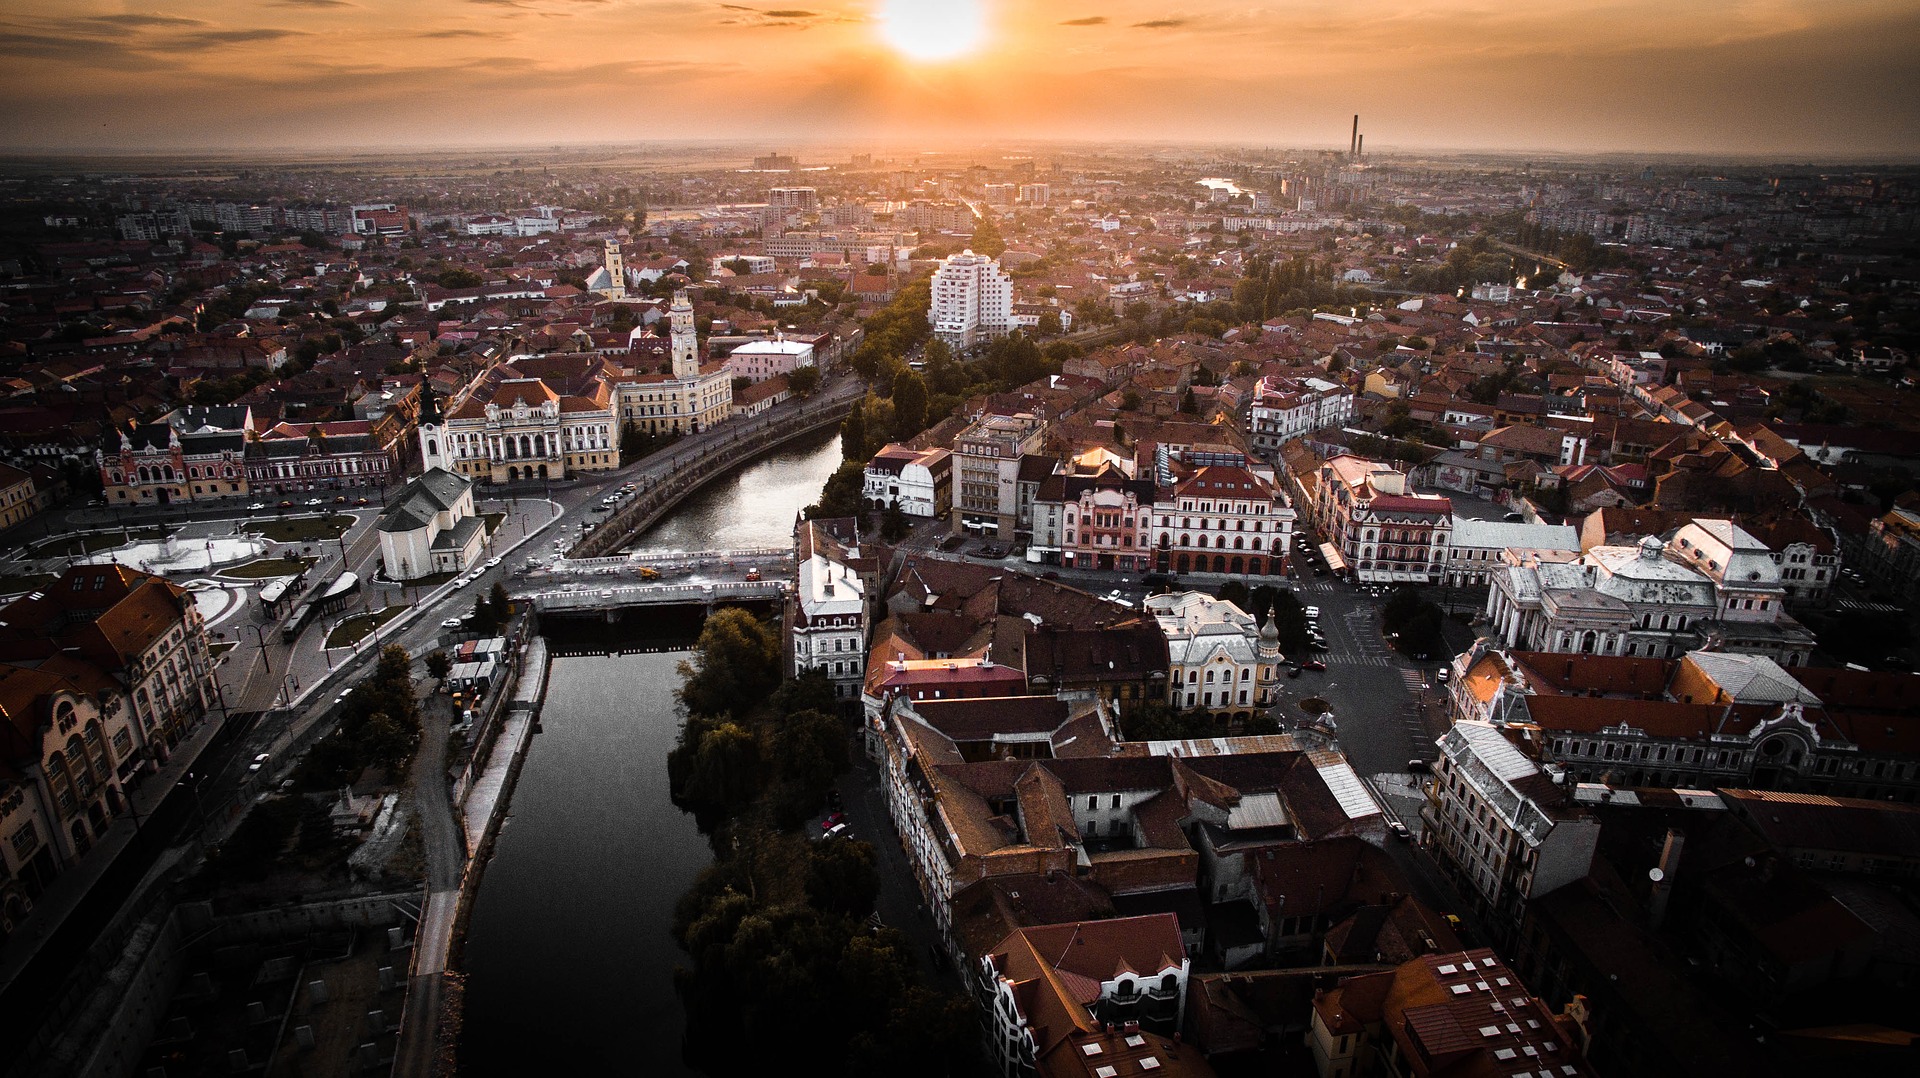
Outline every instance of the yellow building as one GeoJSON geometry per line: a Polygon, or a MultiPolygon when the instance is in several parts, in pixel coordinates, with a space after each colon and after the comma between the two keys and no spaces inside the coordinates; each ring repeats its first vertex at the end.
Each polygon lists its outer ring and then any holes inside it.
{"type": "Polygon", "coordinates": [[[28,520],[36,513],[38,508],[35,485],[29,473],[0,462],[0,530],[11,528],[28,520]]]}
{"type": "Polygon", "coordinates": [[[625,376],[617,385],[618,409],[622,423],[631,423],[639,432],[688,434],[711,428],[730,417],[732,410],[732,373],[723,362],[701,363],[692,306],[684,289],[676,292],[669,313],[671,333],[671,367],[669,373],[625,376]]]}
{"type": "Polygon", "coordinates": [[[441,467],[474,481],[499,484],[531,479],[559,479],[583,472],[611,471],[619,467],[621,429],[615,413],[613,373],[596,353],[578,353],[540,357],[524,357],[494,369],[446,418],[443,431],[425,409],[419,421],[425,468],[441,467]]]}

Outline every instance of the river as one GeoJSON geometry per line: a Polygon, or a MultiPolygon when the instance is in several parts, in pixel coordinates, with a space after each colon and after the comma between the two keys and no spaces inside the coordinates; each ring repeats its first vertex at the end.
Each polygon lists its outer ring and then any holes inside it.
{"type": "MultiPolygon", "coordinates": [[[[679,1061],[684,1015],[673,989],[672,970],[685,960],[669,932],[677,899],[711,858],[695,822],[669,800],[665,758],[678,734],[675,666],[685,651],[640,654],[573,656],[553,659],[540,723],[512,796],[511,817],[501,831],[475,901],[464,952],[467,982],[461,1074],[489,1078],[531,1074],[698,1075],[679,1061]]],[[[789,544],[794,519],[840,462],[838,435],[807,440],[713,482],[635,543],[637,549],[743,548],[789,544]]]]}

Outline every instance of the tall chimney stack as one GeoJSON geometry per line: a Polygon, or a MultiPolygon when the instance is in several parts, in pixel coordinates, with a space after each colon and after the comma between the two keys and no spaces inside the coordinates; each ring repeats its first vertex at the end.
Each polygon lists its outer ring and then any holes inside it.
{"type": "Polygon", "coordinates": [[[1352,134],[1350,138],[1350,156],[1357,156],[1360,136],[1358,130],[1358,123],[1359,117],[1356,113],[1353,118],[1352,130],[1352,134]]]}
{"type": "Polygon", "coordinates": [[[1364,134],[1362,133],[1357,136],[1355,151],[1356,158],[1363,156],[1364,144],[1364,134]]]}

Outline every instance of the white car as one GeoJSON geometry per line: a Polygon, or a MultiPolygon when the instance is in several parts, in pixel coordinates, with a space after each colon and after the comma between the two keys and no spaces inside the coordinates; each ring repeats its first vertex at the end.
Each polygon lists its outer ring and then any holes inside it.
{"type": "Polygon", "coordinates": [[[444,629],[459,629],[463,624],[462,618],[450,618],[442,621],[441,626],[444,629]]]}
{"type": "Polygon", "coordinates": [[[484,563],[484,567],[488,569],[495,568],[502,564],[504,558],[496,556],[491,558],[484,563]]]}
{"type": "Polygon", "coordinates": [[[1321,612],[1317,606],[1309,606],[1305,608],[1305,614],[1308,619],[1319,619],[1321,612]]]}
{"type": "Polygon", "coordinates": [[[270,758],[270,753],[260,753],[253,759],[248,768],[249,773],[255,773],[260,772],[270,758]]]}

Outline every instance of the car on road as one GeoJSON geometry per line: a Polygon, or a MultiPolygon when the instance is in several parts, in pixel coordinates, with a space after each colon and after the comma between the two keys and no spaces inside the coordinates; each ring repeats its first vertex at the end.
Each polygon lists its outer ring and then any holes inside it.
{"type": "Polygon", "coordinates": [[[1421,774],[1429,773],[1431,769],[1429,762],[1420,758],[1411,758],[1407,764],[1407,769],[1410,773],[1421,774]]]}
{"type": "Polygon", "coordinates": [[[614,595],[614,589],[602,589],[599,594],[601,598],[612,598],[614,595]]]}
{"type": "Polygon", "coordinates": [[[269,508],[265,503],[254,503],[248,506],[248,511],[263,511],[269,508]]]}
{"type": "Polygon", "coordinates": [[[325,504],[324,499],[316,497],[306,500],[305,505],[309,507],[319,507],[325,504]]]}
{"type": "Polygon", "coordinates": [[[333,504],[347,504],[349,500],[345,495],[338,495],[333,500],[333,504]]]}
{"type": "Polygon", "coordinates": [[[821,826],[823,831],[830,830],[835,826],[842,824],[846,822],[845,812],[836,810],[827,815],[822,821],[821,826]]]}
{"type": "Polygon", "coordinates": [[[289,509],[294,507],[294,502],[290,500],[281,500],[278,504],[278,508],[283,509],[289,509]]]}
{"type": "Polygon", "coordinates": [[[824,830],[818,838],[822,840],[843,837],[851,837],[851,832],[847,823],[839,823],[828,829],[824,830]]]}
{"type": "Polygon", "coordinates": [[[1450,678],[1450,668],[1446,666],[1440,666],[1436,672],[1436,678],[1437,682],[1444,684],[1448,682],[1450,678]]]}
{"type": "Polygon", "coordinates": [[[750,582],[759,581],[762,577],[759,569],[756,567],[748,570],[745,575],[745,579],[750,582]]]}
{"type": "Polygon", "coordinates": [[[1308,619],[1318,619],[1321,614],[1320,608],[1316,606],[1307,606],[1305,609],[1305,614],[1308,619]]]}
{"type": "Polygon", "coordinates": [[[638,574],[642,580],[651,581],[661,579],[661,574],[658,570],[648,566],[642,566],[638,568],[638,574]]]}
{"type": "Polygon", "coordinates": [[[1290,678],[1296,678],[1300,677],[1303,671],[1303,666],[1289,666],[1287,676],[1290,678]]]}
{"type": "Polygon", "coordinates": [[[450,618],[442,621],[441,626],[444,629],[458,629],[464,624],[463,619],[459,618],[450,618]]]}
{"type": "Polygon", "coordinates": [[[503,563],[503,557],[496,556],[489,559],[483,564],[486,569],[496,568],[503,563]]]}
{"type": "Polygon", "coordinates": [[[248,768],[249,773],[257,773],[262,770],[265,765],[270,759],[270,753],[260,753],[254,757],[248,768]]]}
{"type": "Polygon", "coordinates": [[[1411,841],[1411,832],[1404,824],[1397,820],[1388,821],[1389,830],[1397,840],[1404,842],[1411,841]]]}
{"type": "Polygon", "coordinates": [[[364,497],[359,497],[354,500],[354,505],[363,507],[369,505],[369,500],[364,497]]]}
{"type": "Polygon", "coordinates": [[[1304,669],[1314,671],[1322,671],[1326,670],[1326,663],[1318,659],[1308,659],[1300,665],[1304,669]]]}

